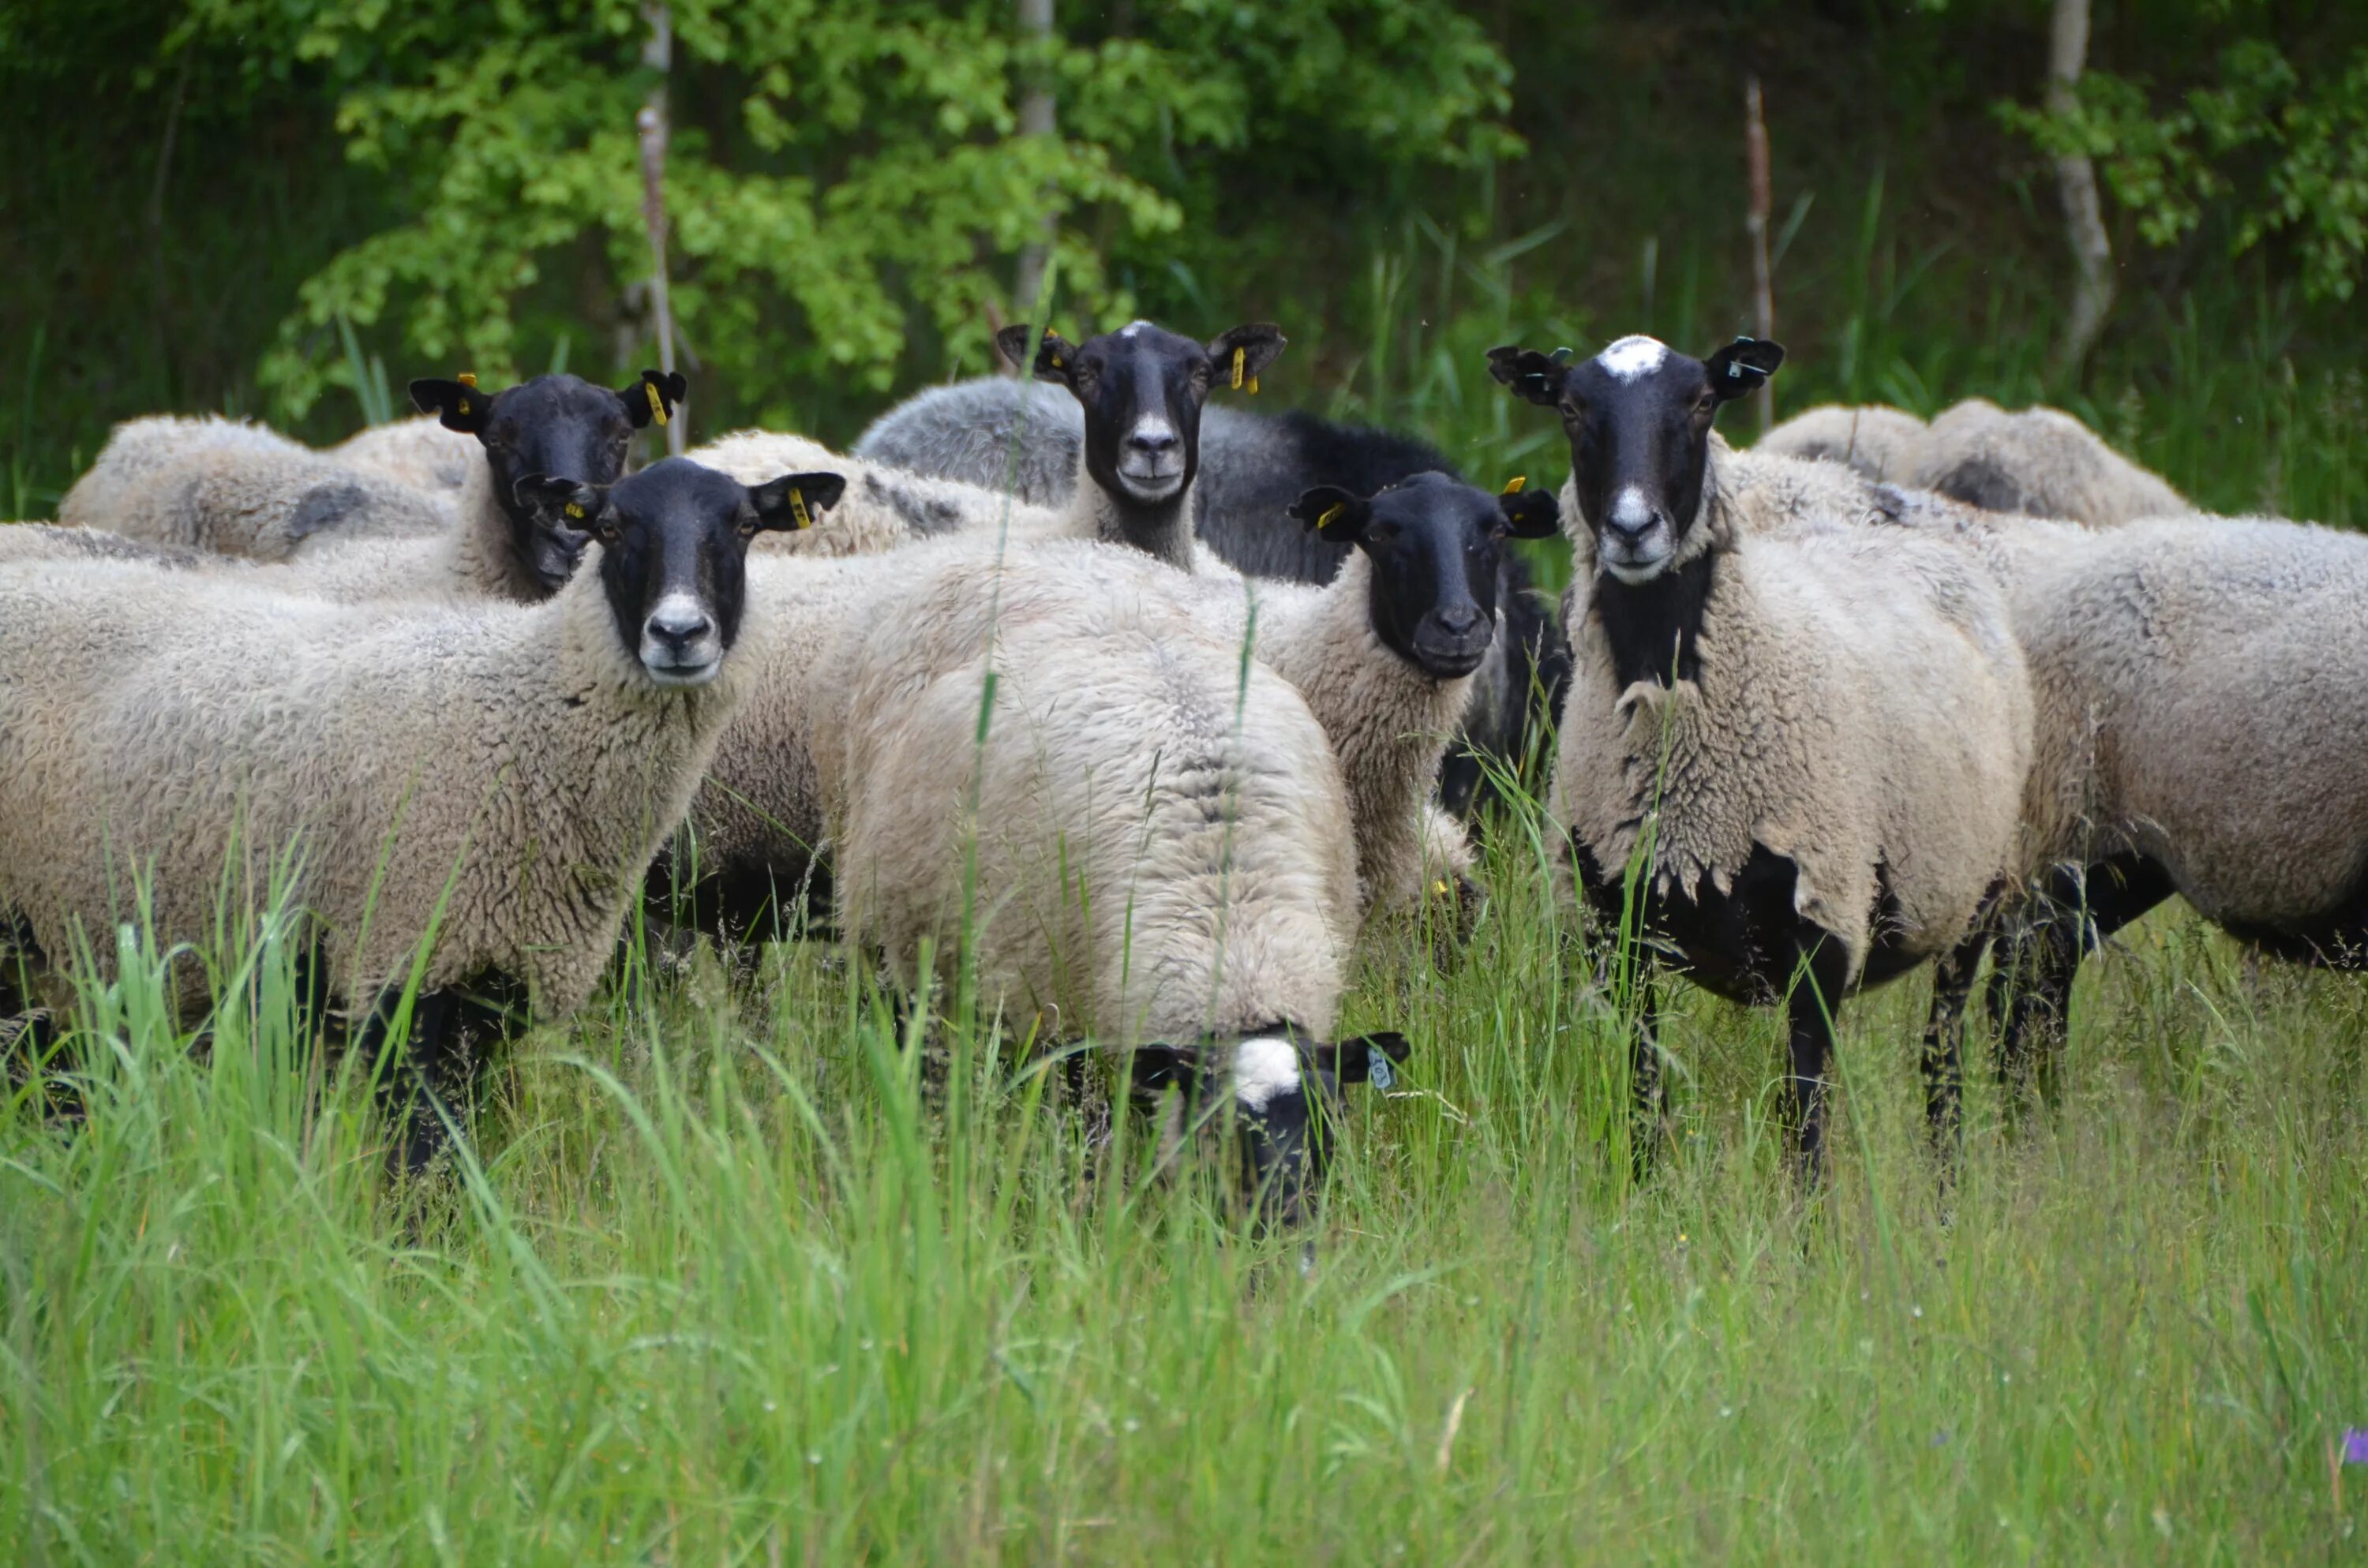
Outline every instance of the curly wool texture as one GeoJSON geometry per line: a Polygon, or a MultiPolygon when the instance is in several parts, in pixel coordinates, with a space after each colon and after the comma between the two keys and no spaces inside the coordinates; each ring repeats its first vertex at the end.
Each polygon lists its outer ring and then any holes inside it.
{"type": "Polygon", "coordinates": [[[2161,478],[2117,453],[2071,415],[2039,406],[2011,413],[1978,397],[1958,403],[1932,421],[1907,483],[1987,510],[2063,519],[2095,527],[2113,527],[2144,517],[2191,515],[2196,508],[2161,478]]]}
{"type": "Polygon", "coordinates": [[[790,472],[835,472],[846,476],[847,487],[838,504],[810,529],[761,535],[751,555],[844,556],[875,554],[918,541],[961,534],[989,535],[1008,528],[1012,537],[1045,537],[1061,533],[1060,514],[980,487],[913,474],[834,453],[803,437],[748,429],[732,434],[689,453],[691,460],[753,485],[790,472]]]}
{"type": "MultiPolygon", "coordinates": [[[[115,564],[37,567],[0,579],[0,912],[22,916],[49,956],[68,955],[83,931],[105,962],[114,923],[133,916],[133,868],[151,879],[158,945],[211,940],[222,888],[259,904],[279,850],[301,846],[297,900],[315,915],[331,994],[359,1007],[407,973],[422,935],[436,928],[423,983],[436,989],[495,971],[525,982],[546,1015],[576,1007],[611,959],[627,899],[665,833],[679,819],[740,692],[738,651],[712,687],[659,689],[619,639],[600,579],[592,564],[544,606],[367,611],[115,564]]],[[[184,1002],[199,997],[192,964],[183,969],[184,1002]]],[[[743,642],[758,633],[754,604],[743,642]]]]}
{"type": "Polygon", "coordinates": [[[216,418],[192,419],[161,416],[120,426],[88,473],[63,499],[59,519],[69,524],[107,528],[127,537],[269,562],[283,561],[349,540],[427,536],[444,531],[455,517],[452,501],[344,464],[264,429],[216,418]]]}
{"type": "Polygon", "coordinates": [[[1298,694],[1159,590],[1156,566],[1118,551],[1026,562],[1027,587],[998,606],[991,651],[950,658],[961,640],[945,636],[944,599],[986,597],[958,573],[939,574],[884,600],[833,656],[843,678],[818,733],[815,756],[831,811],[841,912],[850,931],[880,946],[902,983],[914,983],[924,946],[934,942],[945,979],[962,952],[966,869],[975,865],[976,968],[987,994],[1056,1016],[1054,1033],[1110,1040],[1189,1040],[1291,1021],[1323,1037],[1332,1032],[1359,912],[1347,801],[1328,743],[1298,694]]]}
{"type": "Polygon", "coordinates": [[[1904,482],[1914,470],[1928,426],[1914,415],[1889,406],[1827,404],[1812,408],[1774,426],[1750,447],[1755,453],[1844,464],[1869,481],[1904,482]]]}
{"type": "Polygon", "coordinates": [[[327,450],[325,455],[354,469],[431,493],[458,491],[464,483],[470,468],[483,463],[483,447],[473,436],[447,429],[437,415],[401,419],[369,427],[327,450]]]}
{"type": "Polygon", "coordinates": [[[2368,887],[2368,773],[2360,765],[2368,706],[2368,538],[2272,518],[2151,518],[2103,532],[2039,520],[1975,515],[1962,521],[2002,580],[2036,691],[2038,747],[2024,811],[2032,827],[2026,870],[2136,850],[2165,867],[2181,894],[2212,920],[2244,926],[2294,926],[2340,909],[2368,887]]]}
{"type": "Polygon", "coordinates": [[[1237,648],[1255,625],[1254,657],[1294,686],[1322,726],[1339,763],[1348,791],[1360,881],[1367,907],[1420,902],[1434,878],[1468,875],[1473,857],[1462,827],[1431,805],[1443,753],[1471,701],[1475,676],[1441,680],[1427,675],[1383,643],[1372,624],[1372,565],[1360,551],[1351,554],[1334,581],[1321,588],[1206,573],[1178,580],[1178,591],[1189,594],[1200,621],[1237,648]]]}
{"type": "Polygon", "coordinates": [[[1564,715],[1549,809],[1606,869],[1626,866],[1647,838],[1655,885],[1693,894],[1704,884],[1725,892],[1757,844],[1796,863],[1795,910],[1845,944],[1853,983],[1871,947],[1880,896],[1890,895],[1900,929],[1884,934],[1898,949],[1916,956],[1942,950],[1967,930],[1985,897],[2011,869],[2032,726],[2030,687],[1998,590],[1971,551],[1901,530],[1838,528],[1741,534],[1714,517],[1692,531],[1711,536],[1713,578],[1700,629],[1698,680],[1620,685],[1602,624],[1585,597],[1570,629],[1577,667],[1564,715]]]}

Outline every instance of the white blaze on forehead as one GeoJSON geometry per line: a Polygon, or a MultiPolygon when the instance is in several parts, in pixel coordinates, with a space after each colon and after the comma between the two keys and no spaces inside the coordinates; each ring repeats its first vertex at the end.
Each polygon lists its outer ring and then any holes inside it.
{"type": "Polygon", "coordinates": [[[1245,1111],[1260,1112],[1277,1097],[1302,1088],[1301,1065],[1298,1051],[1286,1037],[1262,1036],[1243,1040],[1233,1058],[1233,1089],[1237,1103],[1245,1111]]]}
{"type": "Polygon", "coordinates": [[[1622,488],[1615,498],[1611,516],[1612,522],[1628,528],[1639,528],[1653,521],[1653,510],[1639,485],[1630,484],[1622,488]]]}
{"type": "Polygon", "coordinates": [[[1121,330],[1117,335],[1122,338],[1133,338],[1152,324],[1145,320],[1137,319],[1121,330]]]}
{"type": "Polygon", "coordinates": [[[1645,335],[1632,335],[1616,341],[1600,354],[1595,361],[1605,372],[1621,381],[1631,381],[1657,369],[1668,358],[1670,351],[1660,341],[1645,335]]]}

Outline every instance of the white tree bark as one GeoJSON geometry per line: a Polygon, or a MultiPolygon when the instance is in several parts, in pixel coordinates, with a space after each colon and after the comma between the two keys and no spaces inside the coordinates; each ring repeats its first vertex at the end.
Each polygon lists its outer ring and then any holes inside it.
{"type": "MultiPolygon", "coordinates": [[[[663,3],[644,4],[642,12],[651,29],[642,52],[643,64],[658,73],[658,80],[636,118],[644,189],[643,212],[652,253],[651,301],[661,369],[671,375],[676,367],[676,344],[668,283],[667,244],[668,228],[664,192],[665,165],[670,131],[666,81],[671,63],[671,22],[669,6],[663,3]]],[[[678,403],[665,430],[669,456],[682,456],[687,449],[688,421],[687,403],[678,403]]]]}
{"type": "MultiPolygon", "coordinates": [[[[1759,80],[1755,75],[1746,78],[1746,144],[1748,195],[1747,228],[1752,249],[1756,335],[1765,341],[1774,337],[1772,283],[1768,237],[1772,201],[1770,161],[1759,80]]],[[[1756,396],[1759,433],[1765,435],[1774,423],[1773,378],[1764,381],[1756,396]]]]}
{"type": "MultiPolygon", "coordinates": [[[[2069,316],[2058,351],[2059,370],[2076,374],[2100,338],[2115,293],[2112,251],[2101,213],[2093,162],[2083,153],[2055,159],[2059,194],[2076,267],[2069,316]]],[[[2078,106],[2078,84],[2085,67],[2090,20],[2090,0],[2054,0],[2045,104],[2052,113],[2067,114],[2078,106]]]]}

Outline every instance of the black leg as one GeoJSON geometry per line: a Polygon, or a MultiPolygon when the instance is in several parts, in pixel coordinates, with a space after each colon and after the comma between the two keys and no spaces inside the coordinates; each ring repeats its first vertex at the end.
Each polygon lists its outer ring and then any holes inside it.
{"type": "MultiPolygon", "coordinates": [[[[473,1096],[493,1040],[505,1033],[523,998],[518,986],[498,975],[472,984],[420,993],[415,1001],[404,1051],[380,1068],[379,1098],[397,1139],[390,1163],[409,1177],[422,1175],[450,1142],[447,1121],[457,1125],[473,1096]]],[[[402,993],[391,987],[373,1009],[358,1043],[374,1062],[384,1052],[386,1034],[402,993]]]]}
{"type": "Polygon", "coordinates": [[[1636,981],[1636,1015],[1632,1040],[1632,1160],[1634,1178],[1641,1183],[1652,1175],[1661,1148],[1670,1137],[1669,1096],[1658,1025],[1657,989],[1653,974],[1641,967],[1636,981]]]}
{"type": "Polygon", "coordinates": [[[1989,1003],[1994,1021],[2000,1021],[1999,1077],[2014,1106],[2028,1096],[2035,1080],[2040,1100],[2052,1106],[2058,1095],[2061,1062],[2068,1033],[2071,992],[2079,963],[2103,941],[2171,896],[2175,890],[2167,870],[2145,857],[2121,854],[2086,868],[2060,868],[2052,875],[2037,908],[2021,923],[2004,944],[1992,977],[1989,1003]]]}
{"type": "Polygon", "coordinates": [[[1935,962],[1931,1005],[1923,1042],[1922,1063],[1929,1136],[1945,1176],[1952,1176],[1961,1142],[1962,1048],[1964,1015],[1975,974],[1992,935],[1986,921],[1935,962]]]}
{"type": "Polygon", "coordinates": [[[1794,965],[1794,982],[1788,998],[1791,1068],[1785,1100],[1795,1175],[1806,1189],[1814,1190],[1821,1182],[1827,1093],[1826,1069],[1833,1051],[1835,1015],[1839,1007],[1846,971],[1839,945],[1816,934],[1806,938],[1812,944],[1794,965]]]}

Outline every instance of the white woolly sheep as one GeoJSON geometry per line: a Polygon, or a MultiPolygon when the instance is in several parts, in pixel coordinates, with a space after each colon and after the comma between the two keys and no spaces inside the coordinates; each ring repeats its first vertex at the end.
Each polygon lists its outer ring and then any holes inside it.
{"type": "MultiPolygon", "coordinates": [[[[578,578],[545,605],[372,613],[113,563],[40,566],[0,577],[0,919],[55,961],[86,937],[104,965],[116,923],[135,917],[133,874],[145,881],[158,946],[207,938],[223,896],[257,897],[285,849],[296,845],[294,898],[310,915],[324,994],[361,1024],[359,1045],[376,1050],[424,944],[408,1061],[416,1095],[456,1089],[474,1035],[519,1000],[548,1016],[576,1007],[612,957],[621,914],[651,855],[680,816],[743,688],[758,619],[746,610],[739,567],[747,538],[831,500],[835,475],[792,475],[752,491],[688,463],[664,462],[606,491],[552,479],[530,482],[599,544],[578,578]]],[[[415,1100],[404,1160],[416,1169],[435,1150],[441,1120],[415,1100]]],[[[201,978],[184,966],[185,1004],[201,978]]]]}
{"type": "Polygon", "coordinates": [[[2191,514],[2195,508],[2162,479],[2114,451],[2077,419],[2054,408],[2033,407],[2011,414],[1978,397],[1959,403],[1935,418],[1918,447],[1917,462],[1904,482],[1987,510],[2063,519],[2097,527],[2116,526],[2137,518],[2191,514]]]}
{"type": "Polygon", "coordinates": [[[1815,407],[1781,423],[1751,445],[1753,452],[1842,463],[1871,481],[1905,483],[1913,472],[1927,427],[1922,420],[1902,410],[1879,403],[1857,406],[1827,404],[1815,407]]]}
{"type": "Polygon", "coordinates": [[[1163,592],[1156,570],[1114,551],[1053,546],[1012,576],[1025,587],[983,610],[993,592],[964,564],[914,576],[840,642],[814,750],[831,818],[840,911],[849,935],[881,950],[900,984],[916,986],[925,952],[946,977],[968,957],[985,999],[1049,1020],[1051,1036],[1132,1048],[1137,1090],[1208,1081],[1230,1098],[1266,1218],[1299,1220],[1329,1141],[1315,1129],[1342,1082],[1378,1077],[1406,1051],[1395,1036],[1338,1040],[1333,1030],[1359,918],[1346,801],[1331,748],[1297,694],[1163,592]],[[958,659],[944,631],[989,615],[992,648],[958,659]]]}
{"type": "MultiPolygon", "coordinates": [[[[1707,486],[1711,422],[1721,404],[1758,388],[1782,360],[1779,346],[1744,338],[1699,361],[1645,337],[1626,337],[1575,368],[1515,347],[1491,351],[1492,371],[1522,396],[1562,413],[1572,444],[1580,591],[1570,602],[1574,672],[1548,806],[1569,834],[1575,880],[1598,918],[1620,929],[1633,866],[1644,930],[1676,946],[1697,983],[1738,1001],[1789,1000],[1793,1146],[1811,1180],[1819,1169],[1826,1064],[1842,997],[1934,958],[1962,963],[1985,904],[2009,879],[2031,745],[2032,695],[1998,590],[1972,551],[1940,540],[1845,525],[1759,532],[1738,526],[1721,492],[1707,486]]],[[[1953,1130],[1958,1071],[1953,1033],[1926,1045],[1928,1110],[1936,1137],[1953,1130]]],[[[1661,1095],[1648,998],[1634,1059],[1640,1101],[1657,1111],[1661,1095]]]]}
{"type": "Polygon", "coordinates": [[[1014,537],[1053,537],[1063,530],[1059,513],[1019,502],[990,489],[911,474],[874,463],[837,456],[804,436],[746,429],[725,436],[689,453],[693,460],[738,477],[825,466],[848,477],[847,495],[826,524],[767,542],[767,552],[817,556],[853,556],[881,553],[914,543],[964,534],[988,538],[1008,528],[1014,537]]]}

